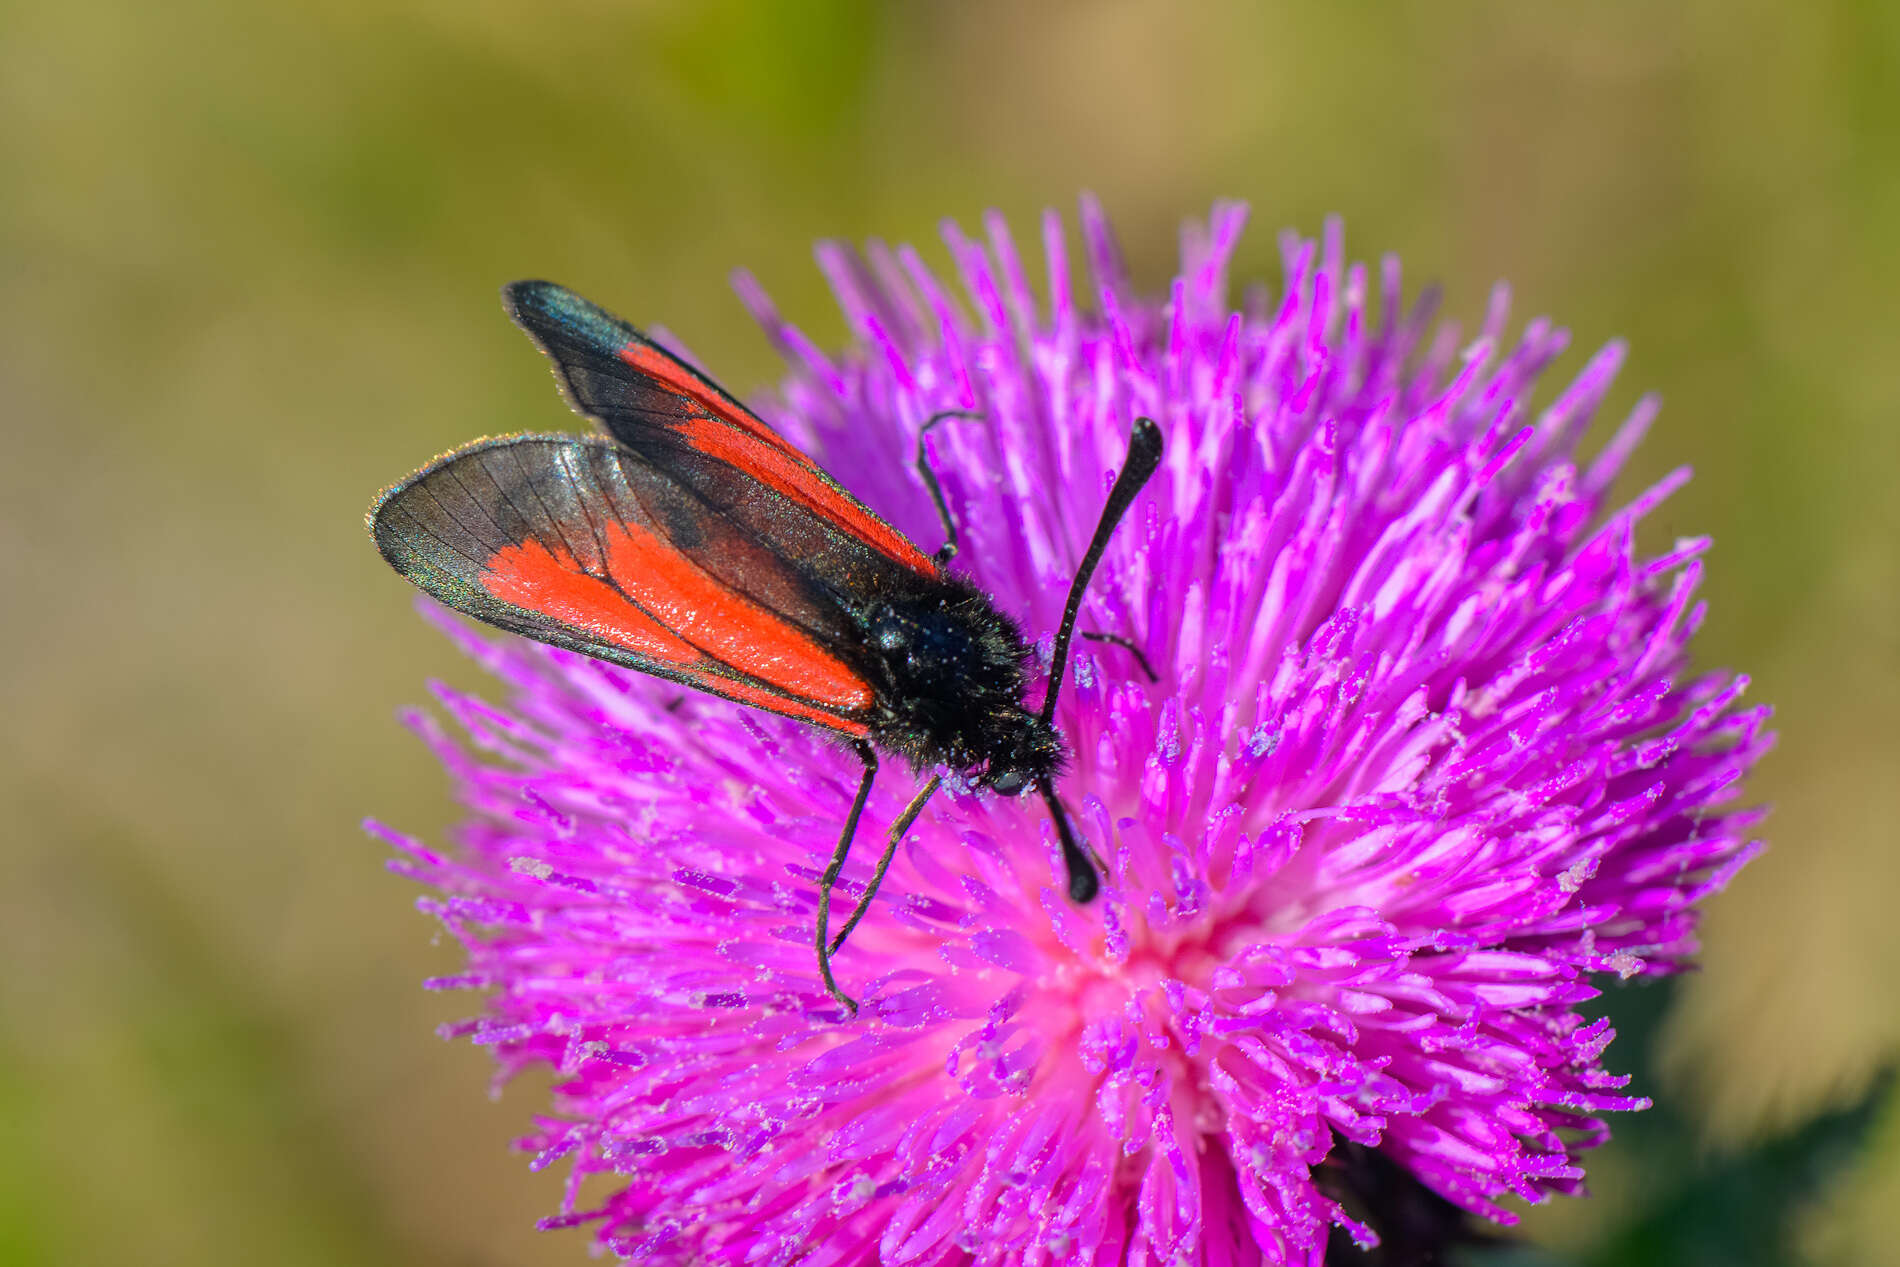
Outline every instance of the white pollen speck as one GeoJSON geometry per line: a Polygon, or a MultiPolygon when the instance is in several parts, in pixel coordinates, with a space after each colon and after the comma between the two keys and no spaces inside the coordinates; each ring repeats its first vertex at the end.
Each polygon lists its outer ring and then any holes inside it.
{"type": "Polygon", "coordinates": [[[854,1201],[862,1202],[870,1200],[875,1194],[877,1185],[873,1179],[867,1175],[860,1174],[855,1179],[852,1186],[851,1196],[854,1201]]]}
{"type": "Polygon", "coordinates": [[[1247,741],[1247,752],[1255,758],[1263,758],[1272,754],[1281,742],[1280,732],[1261,727],[1253,731],[1247,741]]]}
{"type": "Polygon", "coordinates": [[[510,867],[513,872],[541,880],[547,880],[553,873],[553,866],[544,860],[526,857],[510,858],[510,867]]]}

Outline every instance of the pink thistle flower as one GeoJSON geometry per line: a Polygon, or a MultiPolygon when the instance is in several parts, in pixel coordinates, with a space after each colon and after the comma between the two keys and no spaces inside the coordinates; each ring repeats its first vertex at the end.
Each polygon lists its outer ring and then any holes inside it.
{"type": "MultiPolygon", "coordinates": [[[[836,961],[863,1013],[848,1024],[820,986],[811,949],[816,880],[856,785],[858,761],[807,729],[559,651],[443,627],[507,686],[505,709],[438,687],[462,739],[417,716],[473,812],[451,858],[379,827],[407,856],[393,866],[441,891],[424,902],[468,948],[469,971],[431,985],[487,989],[485,1015],[449,1029],[493,1048],[504,1076],[541,1064],[558,1071],[555,1110],[526,1142],[537,1168],[567,1160],[571,1194],[552,1226],[593,1223],[607,1249],[656,1264],[1318,1264],[1333,1225],[1371,1242],[1315,1175],[1370,1149],[1466,1211],[1510,1223],[1499,1199],[1580,1191],[1582,1152],[1608,1136],[1601,1113],[1642,1107],[1601,1064],[1612,1031],[1579,1016],[1594,974],[1667,974],[1694,949],[1695,906],[1753,856],[1755,811],[1724,808],[1767,743],[1766,709],[1736,706],[1746,679],[1688,670],[1703,539],[1642,558],[1634,529],[1687,472],[1611,510],[1609,484],[1656,411],[1646,399],[1590,464],[1575,449],[1623,356],[1612,344],[1536,415],[1526,402],[1567,335],[1539,319],[1507,346],[1502,287],[1473,343],[1402,304],[1398,263],[1345,266],[1336,225],[1321,244],[1285,239],[1286,285],[1229,307],[1227,269],[1245,214],[1231,205],[1185,231],[1181,271],[1161,305],[1133,292],[1098,208],[1083,204],[1089,287],[1074,281],[1059,219],[1045,219],[1046,305],[999,218],[982,245],[948,228],[961,298],[908,249],[819,252],[860,346],[836,359],[787,326],[749,279],[741,294],[794,367],[768,419],[928,549],[938,530],[907,460],[918,423],[940,409],[987,411],[931,433],[969,574],[1048,647],[1068,583],[1136,414],[1163,426],[1165,463],[1115,539],[1089,593],[1081,628],[1131,638],[1160,677],[1151,684],[1126,648],[1081,642],[1058,720],[1075,753],[1061,791],[1108,870],[1096,904],[1069,904],[1051,821],[1039,805],[952,788],[915,824],[870,915],[836,961]],[[580,1209],[582,1180],[612,1175],[604,1201],[580,1209]]],[[[881,779],[840,900],[854,896],[911,785],[881,779]]]]}

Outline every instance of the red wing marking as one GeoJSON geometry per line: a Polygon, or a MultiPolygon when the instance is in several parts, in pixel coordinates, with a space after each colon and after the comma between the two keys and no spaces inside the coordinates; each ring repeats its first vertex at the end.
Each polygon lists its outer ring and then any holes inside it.
{"type": "Polygon", "coordinates": [[[796,719],[815,723],[845,735],[861,738],[870,735],[870,727],[865,723],[846,719],[791,699],[780,696],[744,681],[707,675],[697,680],[709,691],[739,702],[796,719]]]}
{"type": "Polygon", "coordinates": [[[645,528],[616,522],[606,525],[606,563],[615,585],[587,574],[566,550],[554,551],[533,539],[500,550],[486,562],[481,584],[493,597],[584,630],[602,641],[659,661],[680,672],[707,677],[711,688],[766,708],[840,727],[840,720],[819,709],[853,712],[866,710],[875,702],[870,686],[808,636],[772,613],[727,590],[645,528]],[[796,699],[789,700],[706,671],[707,655],[796,699]]]}
{"type": "Polygon", "coordinates": [[[583,571],[573,557],[554,553],[538,541],[529,540],[502,549],[486,561],[481,584],[493,597],[581,630],[604,642],[684,669],[703,658],[696,649],[624,599],[610,584],[583,571]]]}
{"type": "Polygon", "coordinates": [[[768,610],[725,588],[652,532],[637,524],[615,523],[607,526],[607,564],[617,584],[631,599],[680,636],[730,666],[800,698],[841,710],[854,711],[870,708],[874,697],[868,685],[811,637],[768,610]]]}
{"type": "Polygon", "coordinates": [[[686,398],[696,412],[672,428],[696,450],[731,466],[833,524],[866,545],[927,577],[937,577],[938,565],[907,538],[825,477],[813,463],[763,422],[714,391],[679,362],[657,348],[633,340],[618,351],[619,358],[667,391],[686,398]]]}
{"type": "Polygon", "coordinates": [[[656,346],[635,340],[627,343],[617,353],[620,360],[652,379],[666,390],[688,398],[707,416],[718,416],[763,442],[779,449],[803,463],[805,457],[762,421],[741,410],[735,410],[730,402],[712,390],[682,363],[656,346]]]}

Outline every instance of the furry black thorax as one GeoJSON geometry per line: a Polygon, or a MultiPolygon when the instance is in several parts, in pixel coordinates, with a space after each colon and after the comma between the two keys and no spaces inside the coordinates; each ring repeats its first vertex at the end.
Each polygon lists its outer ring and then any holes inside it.
{"type": "Polygon", "coordinates": [[[863,631],[866,667],[876,688],[880,715],[870,737],[876,746],[901,755],[919,770],[945,765],[991,789],[1010,795],[1040,779],[1053,778],[1066,756],[1055,728],[1024,706],[1030,650],[1015,622],[999,611],[987,596],[962,578],[947,575],[881,597],[854,613],[863,631]]]}

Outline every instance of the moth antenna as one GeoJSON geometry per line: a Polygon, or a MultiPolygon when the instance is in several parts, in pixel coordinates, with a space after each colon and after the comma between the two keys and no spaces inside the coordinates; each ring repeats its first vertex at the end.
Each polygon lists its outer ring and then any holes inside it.
{"type": "Polygon", "coordinates": [[[1162,439],[1158,426],[1148,417],[1137,418],[1131,430],[1128,455],[1110,491],[1090,545],[1074,577],[1055,642],[1048,689],[1039,715],[1044,722],[1052,721],[1083,596],[1108,543],[1125,512],[1157,468],[1162,452],[1162,439]]]}
{"type": "Polygon", "coordinates": [[[1067,872],[1068,893],[1071,900],[1079,904],[1087,904],[1097,895],[1100,885],[1098,873],[1089,856],[1077,840],[1067,815],[1048,778],[1038,776],[1037,788],[1047,806],[1057,830],[1067,872]]]}

